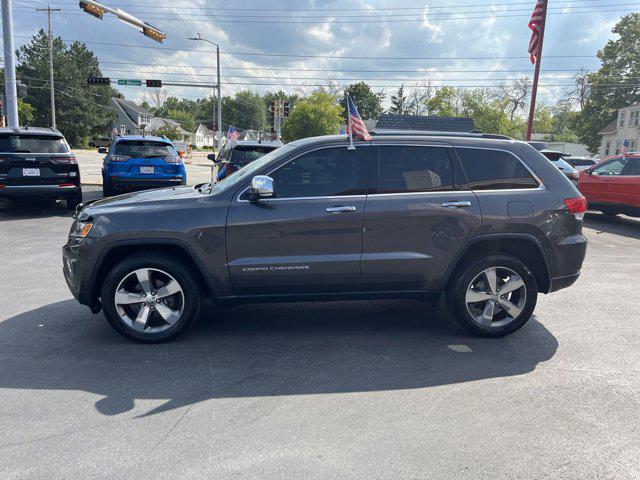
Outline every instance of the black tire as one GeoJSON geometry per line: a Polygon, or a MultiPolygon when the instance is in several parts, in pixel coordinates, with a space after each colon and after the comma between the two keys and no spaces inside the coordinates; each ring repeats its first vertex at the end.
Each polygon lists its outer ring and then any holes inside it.
{"type": "Polygon", "coordinates": [[[82,193],[81,189],[79,192],[72,197],[70,197],[65,200],[67,208],[71,210],[75,210],[78,205],[83,201],[82,193]]]}
{"type": "Polygon", "coordinates": [[[102,187],[103,193],[103,197],[106,198],[115,195],[114,189],[113,188],[110,182],[103,177],[103,183],[102,187]]]}
{"type": "MultiPolygon", "coordinates": [[[[142,343],[158,343],[172,340],[184,332],[196,321],[200,308],[202,294],[196,277],[190,267],[172,256],[161,254],[136,254],[124,259],[113,267],[105,279],[101,291],[101,300],[105,317],[109,323],[118,333],[131,340],[142,343]],[[152,269],[168,274],[176,281],[181,289],[179,300],[180,305],[177,309],[182,308],[181,314],[176,322],[169,326],[162,325],[163,320],[158,311],[154,310],[152,300],[150,304],[151,311],[146,331],[135,330],[122,319],[115,302],[116,289],[127,278],[131,279],[130,274],[139,269],[152,269]],[[154,328],[167,328],[161,331],[148,331],[154,328]]],[[[144,303],[127,306],[135,309],[141,308],[144,303]]],[[[127,319],[135,315],[135,310],[131,310],[132,314],[127,319]]],[[[151,283],[158,280],[152,278],[151,283]]],[[[159,272],[153,274],[160,276],[159,272]]]]}
{"type": "Polygon", "coordinates": [[[520,329],[530,318],[536,306],[538,291],[536,280],[528,267],[520,260],[510,256],[502,255],[497,255],[474,261],[458,270],[452,279],[446,292],[447,304],[452,315],[460,324],[474,334],[487,337],[503,337],[520,329]],[[510,270],[520,276],[524,285],[524,295],[521,289],[508,296],[513,299],[512,295],[518,295],[518,298],[522,298],[522,305],[520,313],[511,320],[505,309],[500,307],[491,325],[481,325],[469,311],[486,306],[486,303],[474,303],[468,309],[466,299],[467,292],[471,285],[485,270],[495,267],[505,275],[510,270]],[[501,322],[509,322],[501,326],[501,322]]]}
{"type": "Polygon", "coordinates": [[[612,216],[610,217],[616,216],[621,213],[611,208],[604,208],[602,209],[601,210],[602,214],[606,216],[612,216]]]}

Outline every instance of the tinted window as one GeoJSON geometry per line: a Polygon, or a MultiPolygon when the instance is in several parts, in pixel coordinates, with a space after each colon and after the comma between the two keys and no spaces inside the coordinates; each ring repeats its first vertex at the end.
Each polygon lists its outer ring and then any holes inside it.
{"type": "Polygon", "coordinates": [[[640,176],[640,158],[628,158],[627,163],[623,169],[621,175],[626,176],[640,176]]]}
{"type": "Polygon", "coordinates": [[[460,157],[470,185],[473,190],[537,188],[538,184],[535,179],[516,157],[507,152],[492,150],[458,148],[457,152],[460,157]]]}
{"type": "Polygon", "coordinates": [[[176,154],[174,147],[169,144],[161,142],[145,141],[121,141],[116,144],[114,148],[113,154],[137,158],[151,158],[160,157],[175,156],[176,154]]]}
{"type": "Polygon", "coordinates": [[[60,137],[54,137],[30,135],[4,135],[0,137],[0,152],[5,153],[69,153],[69,148],[65,140],[60,137]]]}
{"type": "Polygon", "coordinates": [[[231,159],[232,163],[238,166],[242,167],[260,158],[274,149],[274,147],[264,146],[263,147],[257,146],[239,146],[232,150],[231,159]]]}
{"type": "Polygon", "coordinates": [[[575,159],[568,158],[570,159],[566,159],[567,163],[574,167],[589,166],[596,164],[595,160],[583,159],[575,159]]]}
{"type": "Polygon", "coordinates": [[[380,146],[379,151],[378,184],[377,193],[396,193],[423,192],[449,190],[453,187],[453,171],[451,162],[445,148],[412,146],[380,146]]]}
{"type": "Polygon", "coordinates": [[[627,158],[621,158],[614,160],[610,161],[598,167],[593,170],[593,174],[598,175],[607,176],[611,176],[620,175],[628,160],[627,158]]]}
{"type": "Polygon", "coordinates": [[[357,193],[357,158],[367,151],[363,146],[354,151],[349,151],[344,146],[313,151],[303,155],[289,162],[270,175],[274,180],[275,193],[277,198],[328,196],[352,195],[357,193]]]}

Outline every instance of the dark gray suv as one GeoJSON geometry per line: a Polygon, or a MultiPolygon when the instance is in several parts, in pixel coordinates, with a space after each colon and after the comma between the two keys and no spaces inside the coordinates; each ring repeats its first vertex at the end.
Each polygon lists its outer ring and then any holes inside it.
{"type": "Polygon", "coordinates": [[[436,302],[444,291],[453,316],[474,333],[493,337],[504,336],[522,327],[532,315],[539,292],[548,293],[570,286],[578,279],[587,244],[581,232],[586,202],[570,181],[531,145],[502,137],[472,133],[455,135],[403,134],[388,132],[349,148],[345,136],[328,136],[295,141],[264,156],[220,182],[129,194],[79,205],[63,255],[65,278],[74,296],[96,314],[102,308],[109,323],[125,337],[142,342],[158,342],[173,338],[189,327],[197,317],[203,295],[222,305],[250,302],[387,298],[417,298],[436,302]]]}

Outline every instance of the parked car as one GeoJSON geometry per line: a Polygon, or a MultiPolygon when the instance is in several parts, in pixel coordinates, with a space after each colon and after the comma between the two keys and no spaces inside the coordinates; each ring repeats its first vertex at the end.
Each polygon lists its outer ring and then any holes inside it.
{"type": "Polygon", "coordinates": [[[203,295],[222,305],[250,302],[387,298],[416,298],[436,302],[444,291],[453,316],[474,333],[497,338],[516,331],[530,319],[539,295],[571,286],[579,276],[587,245],[582,229],[586,200],[560,172],[530,145],[502,137],[481,134],[401,135],[390,132],[367,142],[357,141],[352,151],[344,135],[301,139],[276,149],[220,182],[173,189],[162,189],[95,201],[78,208],[63,255],[64,275],[74,297],[97,313],[101,308],[110,324],[124,337],[142,342],[157,342],[176,337],[196,320],[203,295]]]}
{"type": "Polygon", "coordinates": [[[543,150],[539,153],[541,153],[546,157],[570,180],[577,186],[579,175],[578,171],[568,163],[565,159],[568,155],[562,152],[549,150],[543,150]]]}
{"type": "Polygon", "coordinates": [[[217,158],[212,154],[210,156],[218,165],[217,180],[222,180],[238,170],[268,153],[282,146],[281,141],[255,141],[241,140],[239,141],[227,142],[220,152],[217,158]]]}
{"type": "Polygon", "coordinates": [[[596,158],[590,157],[577,157],[572,156],[564,158],[564,160],[575,169],[579,172],[587,169],[597,164],[600,161],[596,158]]]}
{"type": "Polygon", "coordinates": [[[103,147],[107,147],[110,145],[111,141],[110,137],[97,136],[96,137],[92,137],[89,142],[89,146],[93,148],[103,147]]]}
{"type": "Polygon", "coordinates": [[[98,149],[102,153],[106,153],[103,163],[102,175],[103,179],[103,193],[105,197],[126,191],[171,186],[186,185],[186,171],[182,160],[171,141],[163,137],[129,135],[115,138],[108,149],[104,148],[98,149]]]}
{"type": "Polygon", "coordinates": [[[586,198],[589,210],[597,210],[607,215],[625,214],[631,216],[640,217],[640,154],[634,154],[625,157],[619,156],[610,158],[580,173],[579,189],[586,198]]]}
{"type": "Polygon", "coordinates": [[[68,207],[74,209],[82,200],[82,193],[79,170],[77,161],[63,135],[55,129],[45,128],[19,127],[15,128],[0,128],[0,197],[27,197],[65,199],[68,207]]]}

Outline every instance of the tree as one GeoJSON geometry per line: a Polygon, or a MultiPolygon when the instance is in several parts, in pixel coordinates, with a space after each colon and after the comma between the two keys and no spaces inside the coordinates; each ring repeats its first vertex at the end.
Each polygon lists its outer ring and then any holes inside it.
{"type": "Polygon", "coordinates": [[[242,130],[250,129],[265,130],[266,112],[266,108],[262,98],[259,94],[248,90],[243,90],[236,93],[234,97],[226,96],[222,98],[222,130],[226,131],[230,125],[242,130]]]}
{"type": "Polygon", "coordinates": [[[297,102],[282,130],[284,140],[288,142],[302,138],[313,136],[337,134],[342,120],[340,106],[336,105],[334,98],[331,94],[319,91],[314,93],[309,97],[301,100],[297,102]]]}
{"type": "Polygon", "coordinates": [[[382,102],[385,96],[384,92],[374,93],[366,82],[362,81],[350,85],[345,89],[340,103],[343,117],[346,122],[347,114],[346,109],[347,95],[351,96],[357,108],[360,115],[363,119],[377,119],[383,111],[382,102]]]}
{"type": "Polygon", "coordinates": [[[171,140],[181,140],[182,136],[178,129],[174,127],[169,126],[165,126],[153,130],[151,133],[155,136],[161,137],[163,136],[171,140]]]}
{"type": "Polygon", "coordinates": [[[404,93],[404,85],[401,85],[397,91],[396,95],[392,95],[391,100],[391,104],[390,113],[398,114],[403,115],[407,114],[408,105],[407,98],[404,93]]]}
{"type": "Polygon", "coordinates": [[[425,82],[416,84],[408,97],[407,112],[413,115],[423,115],[427,110],[427,102],[433,97],[433,88],[429,79],[425,82]]]}
{"type": "Polygon", "coordinates": [[[509,114],[511,120],[513,120],[518,112],[523,110],[526,108],[531,86],[530,81],[526,76],[522,78],[513,80],[511,83],[503,83],[498,87],[501,93],[501,97],[508,102],[509,114]]]}
{"type": "Polygon", "coordinates": [[[640,102],[640,85],[637,80],[640,76],[640,14],[632,13],[621,18],[613,29],[616,39],[608,41],[604,47],[596,54],[603,64],[598,71],[588,75],[588,82],[590,86],[590,93],[577,123],[579,137],[593,152],[598,150],[601,140],[598,132],[609,123],[616,119],[618,109],[640,102]]]}
{"type": "Polygon", "coordinates": [[[460,116],[460,107],[461,93],[453,87],[442,87],[437,90],[433,96],[426,103],[427,112],[431,115],[446,116],[460,116]]]}
{"type": "MultiPolygon", "coordinates": [[[[58,36],[53,41],[53,49],[57,127],[72,145],[82,144],[92,135],[103,134],[111,129],[115,114],[110,98],[121,95],[109,86],[86,86],[86,77],[101,77],[98,60],[95,56],[83,43],[75,42],[68,46],[58,36]]],[[[29,43],[22,46],[17,52],[17,75],[28,87],[28,95],[25,101],[33,107],[33,126],[50,126],[49,73],[48,56],[42,54],[48,50],[48,35],[41,29],[29,43]]]]}
{"type": "Polygon", "coordinates": [[[34,107],[20,98],[18,100],[18,116],[20,124],[25,125],[33,125],[35,117],[35,111],[34,107]]]}
{"type": "Polygon", "coordinates": [[[583,110],[590,95],[589,75],[581,68],[574,78],[574,86],[565,95],[564,99],[572,104],[577,104],[581,112],[583,110]]]}

